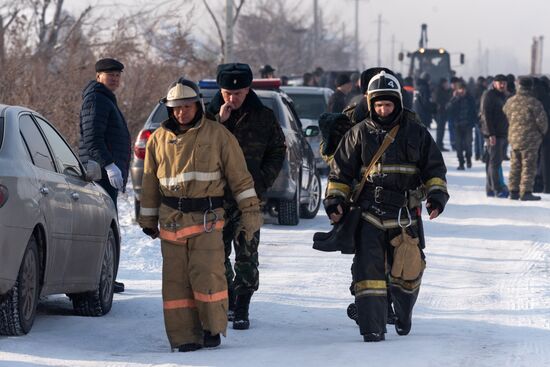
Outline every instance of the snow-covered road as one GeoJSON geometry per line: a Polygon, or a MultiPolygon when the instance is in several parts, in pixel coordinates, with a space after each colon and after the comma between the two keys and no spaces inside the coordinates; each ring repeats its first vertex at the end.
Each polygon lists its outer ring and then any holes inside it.
{"type": "Polygon", "coordinates": [[[314,219],[301,221],[298,227],[264,225],[260,253],[261,284],[251,306],[251,330],[235,331],[230,329],[220,348],[189,353],[170,353],[163,325],[161,294],[161,261],[159,242],[147,239],[133,221],[132,196],[123,197],[120,204],[123,239],[122,260],[119,278],[126,284],[126,293],[116,295],[112,311],[103,318],[86,318],[73,316],[70,302],[63,296],[48,297],[41,302],[33,329],[28,336],[10,338],[0,337],[0,366],[18,367],[37,366],[316,366],[376,366],[385,365],[408,366],[500,366],[550,366],[550,195],[544,195],[541,202],[523,202],[484,197],[485,172],[481,162],[474,162],[473,170],[455,171],[456,161],[452,153],[445,153],[451,199],[443,215],[434,221],[425,220],[427,267],[414,315],[412,333],[405,337],[398,336],[390,326],[384,343],[364,343],[354,322],[347,318],[345,310],[351,299],[349,291],[351,256],[318,252],[311,249],[313,232],[330,228],[323,211],[314,219]]]}

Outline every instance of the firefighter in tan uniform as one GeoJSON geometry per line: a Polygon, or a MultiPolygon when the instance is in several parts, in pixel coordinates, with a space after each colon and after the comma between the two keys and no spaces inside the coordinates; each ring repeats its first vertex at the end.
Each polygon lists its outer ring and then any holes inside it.
{"type": "Polygon", "coordinates": [[[153,238],[160,237],[163,257],[163,301],[165,325],[171,347],[183,352],[196,350],[202,347],[217,347],[220,343],[220,333],[225,336],[227,324],[227,288],[224,263],[225,256],[222,235],[224,212],[222,206],[224,187],[228,186],[236,199],[242,215],[238,232],[249,238],[261,227],[262,218],[252,178],[247,168],[243,154],[234,136],[220,124],[205,117],[198,87],[192,82],[181,78],[170,86],[165,102],[170,116],[151,136],[147,144],[142,185],[142,197],[139,223],[145,233],[153,238]]]}

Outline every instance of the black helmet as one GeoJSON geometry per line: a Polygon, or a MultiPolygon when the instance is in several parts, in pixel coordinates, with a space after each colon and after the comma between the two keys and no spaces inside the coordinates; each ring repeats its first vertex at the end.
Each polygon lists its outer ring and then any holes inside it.
{"type": "Polygon", "coordinates": [[[197,85],[191,81],[183,78],[181,78],[169,86],[167,94],[163,101],[167,107],[173,107],[180,106],[188,102],[198,102],[202,106],[201,99],[201,95],[199,89],[197,85]]]}
{"type": "Polygon", "coordinates": [[[373,111],[373,101],[380,100],[386,99],[392,101],[397,107],[402,108],[403,106],[401,90],[401,86],[398,80],[394,75],[382,71],[376,75],[373,76],[368,85],[367,90],[367,99],[370,111],[373,111]]]}

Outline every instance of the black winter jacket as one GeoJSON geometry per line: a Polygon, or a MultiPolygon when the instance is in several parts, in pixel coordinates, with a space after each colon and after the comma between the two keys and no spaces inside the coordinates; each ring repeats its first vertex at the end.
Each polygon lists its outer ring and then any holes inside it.
{"type": "Polygon", "coordinates": [[[114,162],[119,169],[120,168],[125,185],[128,177],[131,151],[131,137],[124,116],[118,107],[115,95],[104,85],[96,81],[90,81],[83,90],[82,96],[83,100],[80,115],[80,130],[79,153],[81,160],[85,165],[90,158],[99,163],[102,168],[103,178],[108,178],[104,167],[114,162]]]}
{"type": "MultiPolygon", "coordinates": [[[[264,106],[254,91],[250,90],[241,108],[232,111],[230,117],[223,124],[237,139],[244,154],[248,170],[253,178],[257,195],[262,198],[264,193],[271,187],[277,177],[285,159],[286,145],[283,131],[272,110],[264,106]]],[[[221,92],[219,90],[209,104],[206,112],[212,115],[219,121],[219,111],[224,102],[221,92]]]]}
{"type": "MultiPolygon", "coordinates": [[[[408,190],[414,190],[424,184],[427,194],[427,200],[435,202],[442,212],[449,198],[446,185],[446,168],[442,155],[430,134],[426,128],[404,114],[401,118],[399,130],[395,140],[387,149],[375,167],[360,196],[358,201],[364,209],[370,211],[373,205],[386,212],[377,216],[383,218],[395,218],[398,210],[396,206],[375,203],[373,198],[377,185],[382,191],[386,190],[403,195],[408,190]]],[[[372,158],[380,146],[387,132],[370,119],[366,119],[352,127],[344,137],[334,155],[328,180],[327,196],[330,196],[333,189],[335,194],[341,192],[350,194],[354,183],[361,180],[364,168],[368,166],[372,158]]]]}
{"type": "Polygon", "coordinates": [[[454,126],[469,126],[473,128],[477,121],[477,112],[474,98],[468,93],[463,96],[453,96],[447,105],[447,113],[449,120],[453,121],[454,126]]]}
{"type": "Polygon", "coordinates": [[[503,107],[507,99],[505,94],[495,89],[490,89],[484,93],[481,99],[480,115],[481,119],[481,131],[486,137],[493,136],[501,138],[507,138],[508,134],[508,128],[509,124],[506,116],[503,111],[503,107]]]}

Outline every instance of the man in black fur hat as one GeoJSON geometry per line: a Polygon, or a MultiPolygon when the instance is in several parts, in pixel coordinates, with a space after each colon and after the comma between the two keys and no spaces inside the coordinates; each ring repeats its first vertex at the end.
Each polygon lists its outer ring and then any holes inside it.
{"type": "MultiPolygon", "coordinates": [[[[283,132],[272,110],[264,106],[251,87],[253,76],[249,65],[240,63],[219,64],[217,71],[217,80],[220,90],[213,98],[208,107],[208,111],[236,137],[243,151],[248,169],[254,179],[256,195],[261,199],[277,177],[285,158],[286,146],[283,132]]],[[[259,285],[258,258],[258,248],[260,231],[256,232],[253,239],[249,242],[239,230],[240,213],[234,198],[226,196],[226,221],[223,232],[226,255],[225,263],[229,294],[229,318],[233,318],[233,329],[249,329],[248,309],[253,292],[257,290],[259,285]],[[234,272],[229,258],[233,244],[235,248],[235,257],[234,272]]]]}

